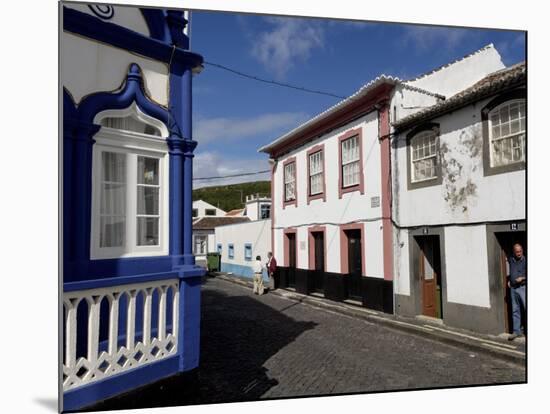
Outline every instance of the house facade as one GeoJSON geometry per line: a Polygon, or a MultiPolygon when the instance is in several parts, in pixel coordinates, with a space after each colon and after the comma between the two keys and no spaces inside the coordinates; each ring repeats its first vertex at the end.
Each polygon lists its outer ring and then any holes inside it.
{"type": "MultiPolygon", "coordinates": [[[[254,274],[253,265],[256,256],[260,256],[263,264],[267,261],[267,254],[271,249],[271,221],[270,216],[271,198],[255,194],[246,196],[246,205],[243,211],[247,220],[239,223],[218,226],[215,230],[215,238],[216,250],[221,256],[221,271],[243,277],[252,278],[254,274]]],[[[264,272],[265,279],[268,273],[264,272]]]]}
{"type": "Polygon", "coordinates": [[[63,29],[60,35],[60,55],[62,114],[62,147],[63,195],[62,210],[63,258],[61,266],[63,285],[62,299],[63,345],[61,374],[62,410],[74,410],[90,406],[102,400],[175,374],[194,376],[199,362],[200,286],[203,269],[196,266],[192,250],[192,158],[196,144],[191,135],[191,87],[193,74],[200,70],[203,58],[189,50],[188,12],[117,6],[61,3],[60,14],[63,29]]]}
{"type": "Polygon", "coordinates": [[[506,284],[506,257],[510,255],[514,243],[519,242],[526,251],[526,177],[526,72],[524,63],[493,72],[474,84],[454,94],[446,100],[394,121],[395,134],[392,141],[393,217],[398,226],[395,235],[395,260],[396,278],[395,291],[396,313],[409,316],[423,315],[440,319],[446,324],[486,333],[498,334],[510,331],[509,293],[506,284]]]}
{"type": "MultiPolygon", "coordinates": [[[[434,107],[439,107],[494,72],[504,68],[500,55],[491,44],[472,54],[408,81],[382,75],[364,86],[351,96],[258,150],[269,154],[272,165],[272,249],[279,265],[279,281],[281,286],[306,294],[320,295],[332,300],[347,301],[389,313],[416,314],[408,303],[410,270],[408,259],[403,259],[403,225],[402,218],[421,215],[432,220],[439,215],[433,212],[442,206],[436,203],[426,206],[422,197],[426,191],[421,184],[414,183],[415,192],[405,193],[406,171],[401,164],[407,166],[406,152],[402,152],[399,135],[407,125],[398,123],[434,107]],[[414,200],[410,194],[419,194],[414,200]]],[[[463,170],[453,161],[455,154],[449,152],[448,164],[459,170],[452,179],[457,178],[463,170]]],[[[452,325],[464,326],[450,318],[446,318],[452,325]]],[[[456,189],[459,198],[467,190],[456,189]]],[[[445,197],[434,193],[427,202],[437,197],[445,197]]],[[[414,162],[420,164],[417,151],[414,162]]],[[[423,219],[410,225],[422,225],[423,219]]],[[[467,213],[463,220],[471,221],[467,213]]]]}

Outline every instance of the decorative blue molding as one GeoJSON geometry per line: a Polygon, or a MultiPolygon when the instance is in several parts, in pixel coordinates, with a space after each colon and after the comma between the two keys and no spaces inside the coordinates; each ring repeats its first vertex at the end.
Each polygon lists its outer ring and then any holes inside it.
{"type": "Polygon", "coordinates": [[[166,12],[162,10],[158,9],[144,8],[140,8],[140,10],[148,27],[151,37],[164,43],[168,44],[172,44],[172,39],[170,31],[166,21],[166,12]]]}
{"type": "Polygon", "coordinates": [[[88,8],[98,17],[104,20],[108,20],[112,18],[114,15],[114,7],[110,5],[101,4],[97,4],[95,5],[88,5],[88,8]]]}
{"type": "Polygon", "coordinates": [[[93,124],[93,120],[96,115],[103,110],[108,109],[122,109],[126,108],[135,102],[140,109],[145,113],[155,118],[168,125],[169,116],[167,110],[159,105],[154,103],[146,97],[142,89],[143,81],[140,69],[137,64],[132,63],[129,68],[125,83],[123,88],[119,93],[103,92],[96,93],[86,97],[79,106],[78,113],[78,120],[83,123],[93,124]]]}
{"type": "Polygon", "coordinates": [[[184,34],[184,30],[188,23],[184,16],[184,12],[177,10],[168,10],[166,13],[166,21],[168,25],[170,31],[173,44],[178,47],[184,49],[189,49],[189,37],[184,34]]]}
{"type": "MultiPolygon", "coordinates": [[[[63,9],[63,25],[64,30],[127,50],[153,59],[167,63],[172,63],[177,62],[188,68],[192,68],[200,66],[203,62],[203,57],[199,55],[168,43],[166,35],[162,30],[158,23],[154,23],[154,31],[155,35],[164,39],[162,41],[142,34],[121,26],[100,19],[91,15],[76,10],[65,7],[63,9]]],[[[164,30],[172,30],[168,28],[164,30]]]]}

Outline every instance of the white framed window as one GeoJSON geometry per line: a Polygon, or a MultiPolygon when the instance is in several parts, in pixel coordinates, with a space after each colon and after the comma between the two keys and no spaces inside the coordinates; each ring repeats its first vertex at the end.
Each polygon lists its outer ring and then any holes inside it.
{"type": "Polygon", "coordinates": [[[309,169],[310,191],[310,195],[315,195],[319,194],[323,192],[323,151],[321,150],[309,155],[309,169]]]}
{"type": "Polygon", "coordinates": [[[284,179],[285,197],[285,201],[291,201],[296,199],[296,165],[295,161],[285,165],[284,168],[284,179]]]}
{"type": "Polygon", "coordinates": [[[438,157],[437,140],[438,134],[432,130],[427,130],[419,133],[412,138],[410,144],[411,158],[411,180],[413,183],[426,181],[438,178],[438,170],[437,166],[438,162],[438,157]]]}
{"type": "Polygon", "coordinates": [[[207,235],[195,235],[194,238],[194,254],[197,255],[204,255],[208,253],[207,244],[207,235]]]}
{"type": "Polygon", "coordinates": [[[525,100],[521,99],[506,102],[491,110],[488,117],[489,121],[490,153],[490,163],[491,167],[498,167],[525,161],[525,145],[526,115],[525,100]]]}
{"type": "Polygon", "coordinates": [[[103,126],[94,138],[96,142],[93,148],[92,176],[91,259],[97,259],[126,257],[168,255],[168,155],[166,143],[164,139],[168,134],[166,127],[159,121],[144,114],[134,105],[126,109],[103,111],[95,117],[93,122],[103,126]],[[154,130],[155,134],[148,134],[154,130]]]}
{"type": "Polygon", "coordinates": [[[342,187],[344,188],[360,184],[360,175],[361,171],[360,164],[360,157],[359,138],[357,135],[341,141],[342,165],[342,187]]]}

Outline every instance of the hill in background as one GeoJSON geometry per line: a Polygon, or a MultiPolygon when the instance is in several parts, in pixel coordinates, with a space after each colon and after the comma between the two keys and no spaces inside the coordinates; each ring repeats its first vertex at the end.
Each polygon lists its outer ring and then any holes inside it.
{"type": "Polygon", "coordinates": [[[270,196],[271,192],[271,181],[257,181],[255,182],[251,182],[236,184],[198,188],[193,190],[193,201],[198,200],[203,200],[223,210],[228,211],[235,209],[243,208],[246,197],[248,195],[259,193],[261,195],[270,196]]]}

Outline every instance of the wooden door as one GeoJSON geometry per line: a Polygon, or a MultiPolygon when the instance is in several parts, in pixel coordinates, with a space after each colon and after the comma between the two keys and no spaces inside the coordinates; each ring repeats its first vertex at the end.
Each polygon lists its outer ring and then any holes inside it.
{"type": "Polygon", "coordinates": [[[422,237],[419,241],[420,252],[419,259],[419,269],[422,297],[422,314],[431,317],[441,317],[437,297],[438,284],[437,282],[438,276],[436,268],[435,253],[435,245],[433,237],[422,237]]]}
{"type": "Polygon", "coordinates": [[[287,234],[288,240],[289,257],[288,272],[288,280],[287,282],[289,287],[295,287],[295,280],[296,258],[296,234],[292,233],[287,234]]]}
{"type": "Polygon", "coordinates": [[[352,230],[347,232],[348,244],[348,270],[349,276],[348,291],[348,295],[351,299],[362,300],[362,253],[361,232],[358,230],[352,230]]]}
{"type": "Polygon", "coordinates": [[[312,233],[314,240],[314,290],[318,292],[324,292],[324,277],[325,261],[324,232],[315,232],[312,233]]]}

